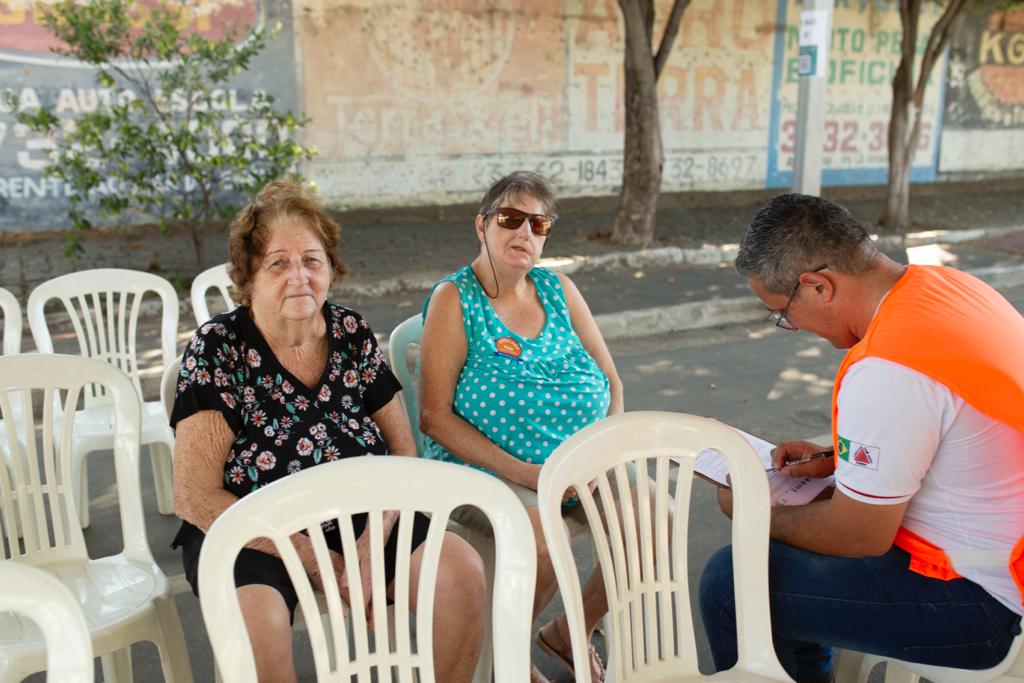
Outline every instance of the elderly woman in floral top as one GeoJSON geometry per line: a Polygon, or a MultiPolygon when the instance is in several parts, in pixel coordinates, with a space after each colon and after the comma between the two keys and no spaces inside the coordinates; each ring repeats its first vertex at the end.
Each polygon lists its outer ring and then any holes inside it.
{"type": "MultiPolygon", "coordinates": [[[[176,431],[174,486],[176,511],[183,521],[173,545],[182,547],[185,574],[196,595],[198,559],[205,533],[216,518],[239,498],[294,472],[342,458],[370,454],[415,456],[415,445],[397,393],[402,389],[387,365],[366,320],[353,311],[325,301],[332,280],[345,272],[335,253],[340,231],[337,225],[301,187],[287,180],[269,184],[231,223],[229,273],[243,305],[200,326],[184,354],[171,423],[176,431]]],[[[236,586],[261,681],[295,681],[290,626],[298,596],[271,541],[261,539],[252,542],[240,553],[235,566],[236,586]]],[[[434,618],[435,677],[443,681],[470,681],[480,647],[485,581],[480,557],[458,536],[446,534],[437,579],[434,618]]],[[[384,516],[385,562],[389,587],[394,577],[398,536],[396,524],[413,523],[411,569],[415,586],[429,520],[424,517],[396,520],[394,513],[384,516]]],[[[365,595],[370,597],[369,535],[357,522],[358,552],[365,595]]],[[[338,586],[347,586],[339,532],[325,527],[338,586]]],[[[298,533],[292,539],[313,581],[320,583],[310,538],[298,533]]]]}

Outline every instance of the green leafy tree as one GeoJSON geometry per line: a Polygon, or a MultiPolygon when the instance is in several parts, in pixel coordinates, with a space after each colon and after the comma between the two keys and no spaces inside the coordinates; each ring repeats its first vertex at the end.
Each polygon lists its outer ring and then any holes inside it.
{"type": "Polygon", "coordinates": [[[315,151],[298,143],[296,137],[308,120],[304,116],[276,111],[274,97],[256,90],[246,111],[238,113],[225,103],[228,80],[248,69],[254,57],[264,49],[271,35],[265,28],[233,27],[215,40],[187,30],[190,20],[179,9],[163,4],[147,9],[145,20],[135,16],[131,0],[61,0],[44,11],[45,24],[65,46],[54,51],[95,67],[97,85],[120,90],[109,106],[62,121],[49,107],[19,113],[18,120],[38,132],[52,136],[56,144],[45,173],[72,187],[68,257],[80,249],[81,231],[92,228],[91,215],[124,223],[129,215],[154,217],[165,230],[169,223],[179,223],[192,236],[197,267],[203,266],[202,233],[212,219],[233,214],[238,197],[249,197],[267,182],[294,170],[297,161],[311,158],[315,151]]]}

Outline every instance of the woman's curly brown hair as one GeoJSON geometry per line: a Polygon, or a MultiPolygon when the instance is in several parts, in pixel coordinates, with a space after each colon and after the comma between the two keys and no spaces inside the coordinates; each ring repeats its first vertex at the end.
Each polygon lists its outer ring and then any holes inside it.
{"type": "Polygon", "coordinates": [[[326,212],[311,190],[306,189],[292,179],[282,179],[270,183],[263,188],[254,200],[242,209],[231,222],[229,232],[229,260],[228,273],[234,285],[235,295],[241,304],[247,306],[251,305],[253,277],[264,254],[269,237],[269,227],[277,218],[286,217],[303,220],[320,239],[329,260],[333,274],[332,283],[342,277],[348,271],[335,252],[340,240],[340,227],[326,212]]]}

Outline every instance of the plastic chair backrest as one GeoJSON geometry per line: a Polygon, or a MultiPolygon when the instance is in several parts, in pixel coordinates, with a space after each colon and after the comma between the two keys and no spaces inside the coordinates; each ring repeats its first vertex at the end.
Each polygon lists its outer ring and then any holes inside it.
{"type": "Polygon", "coordinates": [[[236,305],[230,291],[233,284],[228,274],[227,268],[228,264],[224,263],[207,269],[196,276],[191,285],[190,296],[191,305],[196,319],[197,327],[211,319],[206,297],[208,290],[215,288],[223,299],[226,311],[230,311],[236,305]]]}
{"type": "Polygon", "coordinates": [[[46,572],[17,562],[0,562],[0,612],[15,612],[30,618],[41,631],[47,646],[47,679],[64,683],[91,683],[94,679],[93,652],[89,628],[76,600],[69,590],[57,579],[46,572]]]}
{"type": "Polygon", "coordinates": [[[422,316],[418,314],[400,323],[391,333],[388,344],[388,360],[392,369],[402,386],[401,398],[416,442],[417,452],[422,455],[424,437],[419,427],[418,392],[417,372],[419,347],[423,330],[422,316]]]}
{"type": "Polygon", "coordinates": [[[334,522],[340,530],[353,604],[363,604],[351,515],[369,512],[370,528],[380,530],[383,510],[399,510],[397,567],[394,582],[394,620],[389,622],[383,566],[383,541],[379,532],[371,541],[372,590],[375,648],[370,651],[365,613],[357,608],[345,615],[336,582],[327,580],[324,587],[330,634],[317,619],[306,619],[318,680],[370,680],[371,669],[386,681],[395,667],[400,681],[434,682],[432,632],[434,586],[441,547],[450,514],[454,508],[470,504],[485,512],[493,528],[497,552],[493,591],[493,627],[497,683],[527,681],[530,657],[530,632],[536,562],[533,532],[525,510],[510,489],[492,476],[459,465],[400,456],[366,456],[328,463],[291,475],[240,499],[219,516],[209,530],[199,561],[200,604],[215,656],[225,683],[256,681],[255,665],[236,593],[233,569],[238,552],[253,538],[271,538],[291,575],[303,614],[318,614],[315,592],[288,537],[304,529],[310,536],[321,576],[334,576],[321,525],[324,521],[334,522]],[[415,627],[416,647],[413,651],[409,612],[397,606],[409,604],[411,519],[417,510],[432,518],[423,549],[415,627]],[[345,620],[351,620],[355,647],[350,651],[345,620]]]}
{"type": "Polygon", "coordinates": [[[2,355],[11,355],[19,353],[21,348],[22,326],[22,313],[18,300],[7,290],[0,287],[0,311],[3,315],[2,355]]]}
{"type": "Polygon", "coordinates": [[[584,630],[580,584],[561,514],[561,496],[570,485],[578,491],[593,537],[609,601],[606,635],[611,681],[635,681],[700,679],[692,621],[687,572],[687,534],[694,455],[708,446],[720,450],[731,471],[734,505],[732,531],[739,657],[735,670],[755,673],[773,680],[790,681],[775,655],[771,634],[767,580],[770,506],[767,481],[759,458],[737,431],[709,418],[654,411],[619,414],[590,425],[564,441],[543,465],[538,496],[542,524],[566,608],[572,640],[577,680],[589,680],[587,640],[584,630]],[[637,502],[631,506],[629,467],[635,468],[637,502]],[[670,491],[670,461],[679,458],[675,491],[670,491]],[[648,495],[649,464],[654,467],[653,494],[648,495]],[[588,486],[593,481],[601,495],[596,499],[588,486]],[[607,521],[607,534],[602,526],[602,512],[607,521]]]}
{"type": "Polygon", "coordinates": [[[117,368],[93,359],[57,354],[22,354],[0,358],[0,418],[11,414],[11,396],[20,396],[25,408],[20,420],[26,434],[34,434],[37,427],[41,428],[41,440],[29,439],[21,445],[9,429],[6,446],[12,455],[9,468],[0,467],[0,509],[5,559],[17,559],[33,564],[88,559],[75,501],[77,488],[70,462],[75,410],[80,396],[94,383],[103,386],[112,403],[115,418],[113,448],[117,488],[125,555],[129,559],[149,563],[153,562],[146,535],[139,481],[140,399],[129,378],[117,368]],[[34,389],[43,392],[42,416],[35,415],[31,393],[34,389]],[[62,433],[54,436],[54,409],[63,410],[62,433]],[[15,509],[20,517],[23,543],[19,543],[15,509]]]}
{"type": "Polygon", "coordinates": [[[169,422],[172,411],[176,394],[182,357],[179,356],[166,365],[161,379],[160,392],[160,398],[166,416],[169,422]]]}
{"type": "MultiPolygon", "coordinates": [[[[120,369],[128,375],[141,397],[136,340],[140,305],[145,294],[151,292],[158,294],[162,305],[160,340],[163,367],[175,357],[178,316],[178,297],[172,285],[162,277],[141,271],[122,269],[94,269],[67,274],[40,284],[30,294],[27,308],[29,325],[37,348],[41,353],[53,353],[54,349],[44,310],[50,299],[59,299],[70,319],[78,345],[80,355],[101,360],[120,369]]],[[[86,393],[86,407],[105,402],[105,396],[89,388],[86,393]]]]}

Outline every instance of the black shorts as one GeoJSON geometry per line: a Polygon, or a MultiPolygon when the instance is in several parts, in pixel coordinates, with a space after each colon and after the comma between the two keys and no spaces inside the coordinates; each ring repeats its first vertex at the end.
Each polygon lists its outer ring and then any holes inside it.
{"type": "MultiPolygon", "coordinates": [[[[236,587],[255,584],[270,586],[279,592],[285,601],[293,620],[298,597],[283,561],[279,557],[248,548],[243,548],[237,557],[234,569],[236,587]]],[[[184,574],[194,593],[198,598],[198,566],[200,553],[206,534],[190,523],[184,521],[171,545],[172,549],[181,546],[184,574]]],[[[395,526],[384,549],[386,584],[390,585],[395,578],[399,526],[405,521],[403,516],[395,526]]],[[[417,512],[413,523],[411,550],[415,550],[426,538],[431,518],[417,512]]],[[[325,534],[330,548],[340,553],[340,540],[336,531],[332,534],[325,534]]],[[[362,525],[357,523],[353,525],[357,537],[361,530],[362,525]]]]}

